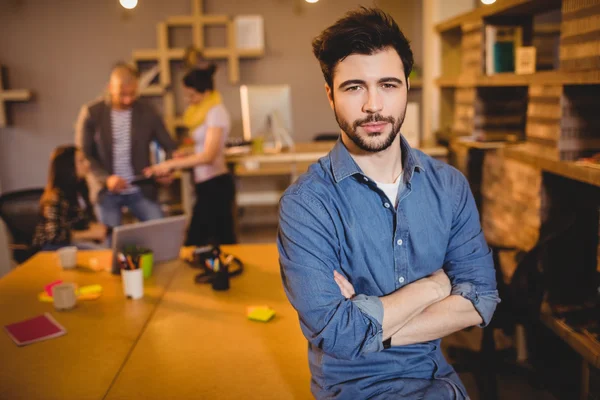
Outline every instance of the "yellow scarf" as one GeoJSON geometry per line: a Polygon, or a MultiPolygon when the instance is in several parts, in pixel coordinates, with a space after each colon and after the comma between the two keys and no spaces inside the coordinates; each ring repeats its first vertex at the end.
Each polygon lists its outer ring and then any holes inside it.
{"type": "Polygon", "coordinates": [[[185,125],[190,131],[203,124],[207,114],[211,108],[217,105],[222,103],[221,94],[213,89],[199,104],[192,104],[187,107],[185,111],[183,116],[183,120],[185,125]]]}

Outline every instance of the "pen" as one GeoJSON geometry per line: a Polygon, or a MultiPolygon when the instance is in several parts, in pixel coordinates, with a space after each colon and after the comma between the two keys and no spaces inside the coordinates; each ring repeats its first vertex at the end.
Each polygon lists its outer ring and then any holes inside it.
{"type": "Polygon", "coordinates": [[[119,262],[122,270],[123,269],[128,269],[127,267],[127,263],[125,257],[123,253],[119,252],[118,254],[119,262]]]}
{"type": "Polygon", "coordinates": [[[132,257],[128,255],[127,257],[127,261],[129,265],[131,270],[132,270],[136,269],[131,258],[132,257]]]}

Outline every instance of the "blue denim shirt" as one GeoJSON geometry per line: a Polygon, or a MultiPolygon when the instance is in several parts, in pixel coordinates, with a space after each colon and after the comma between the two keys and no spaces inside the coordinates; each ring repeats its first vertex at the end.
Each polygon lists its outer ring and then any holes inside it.
{"type": "Polygon", "coordinates": [[[402,136],[400,143],[403,157],[404,185],[400,185],[397,208],[390,205],[387,197],[370,178],[364,175],[341,141],[286,190],[280,202],[280,226],[278,241],[282,279],[287,296],[299,315],[300,326],[309,343],[309,362],[312,375],[312,392],[318,398],[352,399],[394,396],[405,398],[432,398],[465,398],[466,392],[458,377],[442,355],[439,340],[383,349],[382,340],[383,308],[379,299],[443,267],[452,282],[452,292],[470,300],[483,319],[483,326],[489,323],[498,301],[492,256],[483,236],[476,206],[466,178],[454,168],[411,148],[402,136]],[[359,295],[349,301],[344,298],[333,278],[335,268],[350,281],[359,295]]]}

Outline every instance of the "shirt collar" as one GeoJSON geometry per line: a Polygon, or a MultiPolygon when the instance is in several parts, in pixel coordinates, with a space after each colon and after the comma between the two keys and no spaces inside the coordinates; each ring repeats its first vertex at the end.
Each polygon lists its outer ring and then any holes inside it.
{"type": "MultiPolygon", "coordinates": [[[[329,154],[334,180],[338,183],[348,177],[357,174],[365,175],[351,156],[340,137],[334,147],[329,154]]],[[[421,163],[418,155],[410,146],[404,137],[400,134],[400,142],[401,152],[403,156],[403,164],[404,178],[405,182],[410,182],[414,173],[415,169],[424,170],[421,163]]]]}

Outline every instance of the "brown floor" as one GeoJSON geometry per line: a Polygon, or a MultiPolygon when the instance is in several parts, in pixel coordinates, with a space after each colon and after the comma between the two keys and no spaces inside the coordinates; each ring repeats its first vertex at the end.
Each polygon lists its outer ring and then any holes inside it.
{"type": "MultiPolygon", "coordinates": [[[[506,371],[497,374],[498,390],[498,399],[503,400],[558,400],[547,391],[532,386],[524,376],[506,371]]],[[[239,243],[270,243],[275,242],[277,233],[277,227],[271,218],[265,219],[267,223],[259,224],[248,224],[244,222],[244,218],[241,218],[239,228],[239,243]]],[[[464,331],[458,332],[444,339],[442,346],[443,350],[447,355],[447,347],[452,346],[474,350],[478,350],[478,345],[481,339],[481,329],[474,328],[468,331],[464,331]]],[[[463,372],[459,374],[465,385],[472,400],[484,400],[479,393],[474,374],[471,372],[463,372]]]]}

